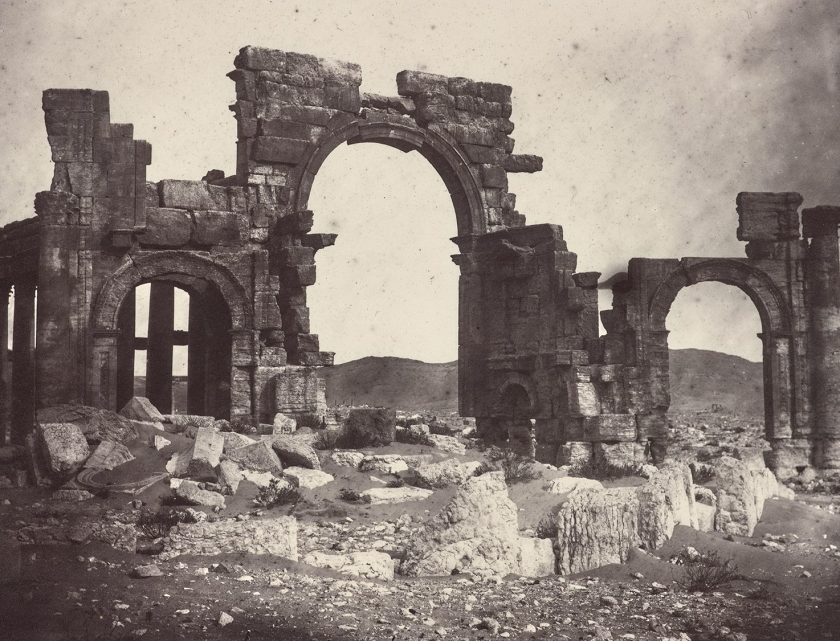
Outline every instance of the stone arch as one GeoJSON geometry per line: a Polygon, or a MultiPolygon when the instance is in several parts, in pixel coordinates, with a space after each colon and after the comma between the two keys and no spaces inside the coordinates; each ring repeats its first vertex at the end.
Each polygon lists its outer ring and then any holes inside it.
{"type": "Polygon", "coordinates": [[[504,409],[500,404],[508,397],[520,390],[525,394],[528,400],[528,405],[527,410],[532,418],[538,412],[538,402],[536,388],[533,382],[528,376],[518,373],[511,373],[497,389],[496,394],[496,413],[501,415],[504,409]]]}
{"type": "Polygon", "coordinates": [[[766,273],[740,260],[730,259],[709,259],[689,263],[683,262],[680,267],[664,279],[656,288],[649,302],[649,327],[655,331],[666,331],[666,318],[677,295],[683,288],[697,283],[714,281],[735,286],[742,290],[750,299],[756,307],[760,317],[763,331],[775,335],[788,334],[790,330],[790,313],[784,298],[778,288],[766,273]]]}
{"type": "Polygon", "coordinates": [[[92,317],[92,331],[113,331],[117,326],[117,318],[121,304],[126,295],[138,285],[157,279],[170,280],[185,288],[200,288],[199,283],[211,283],[228,306],[232,330],[246,330],[252,328],[253,320],[250,299],[242,286],[228,269],[208,257],[195,252],[171,251],[155,251],[135,254],[126,258],[123,264],[104,283],[96,299],[92,317]]]}
{"type": "Polygon", "coordinates": [[[737,287],[749,297],[758,311],[762,326],[762,355],[766,437],[770,440],[790,437],[792,432],[792,418],[796,409],[792,376],[795,369],[794,357],[795,347],[792,341],[792,326],[790,306],[768,274],[743,260],[714,258],[686,260],[657,286],[648,304],[648,363],[655,369],[662,368],[661,375],[668,377],[668,354],[666,318],[677,295],[683,288],[701,282],[719,282],[737,287]],[[650,360],[655,356],[664,361],[657,364],[650,360]]]}
{"type": "Polygon", "coordinates": [[[459,236],[482,234],[487,232],[487,218],[479,188],[469,168],[471,164],[462,154],[454,140],[443,132],[435,132],[402,124],[382,122],[371,123],[359,120],[355,120],[336,129],[325,139],[319,142],[303,163],[303,167],[296,191],[295,207],[297,211],[307,210],[310,192],[316,175],[328,155],[342,143],[353,144],[365,142],[373,142],[390,146],[405,152],[416,150],[429,161],[443,181],[448,190],[454,206],[459,236]]]}

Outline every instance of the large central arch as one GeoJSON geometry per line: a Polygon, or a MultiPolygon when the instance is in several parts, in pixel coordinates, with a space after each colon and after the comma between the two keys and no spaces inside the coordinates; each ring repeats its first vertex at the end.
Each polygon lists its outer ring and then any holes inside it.
{"type": "Polygon", "coordinates": [[[295,210],[300,211],[307,210],[309,197],[315,176],[330,153],[342,143],[353,144],[368,142],[383,144],[405,152],[417,151],[427,159],[441,177],[449,192],[456,215],[458,235],[463,236],[487,233],[487,223],[479,187],[469,168],[470,163],[459,151],[455,142],[443,131],[438,132],[394,123],[373,123],[360,119],[356,119],[332,131],[317,144],[303,164],[296,192],[295,210]]]}

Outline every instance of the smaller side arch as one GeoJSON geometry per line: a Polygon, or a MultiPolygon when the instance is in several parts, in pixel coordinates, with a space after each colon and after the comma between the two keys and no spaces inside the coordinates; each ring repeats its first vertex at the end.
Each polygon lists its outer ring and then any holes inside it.
{"type": "Polygon", "coordinates": [[[777,336],[789,333],[791,328],[790,312],[787,303],[776,285],[765,272],[738,259],[708,259],[689,263],[684,260],[679,268],[666,277],[656,288],[650,299],[648,310],[649,328],[654,331],[666,331],[666,317],[676,297],[681,290],[690,285],[702,282],[719,282],[737,287],[747,295],[757,308],[764,331],[777,336]]]}
{"type": "Polygon", "coordinates": [[[250,300],[244,288],[227,268],[199,253],[178,251],[154,251],[129,255],[118,269],[104,282],[96,299],[92,313],[92,329],[97,332],[114,330],[117,326],[117,318],[121,304],[127,294],[140,284],[159,278],[175,278],[209,282],[216,288],[229,307],[232,330],[250,330],[253,325],[253,313],[250,300]]]}
{"type": "Polygon", "coordinates": [[[536,388],[531,378],[521,373],[510,373],[497,389],[496,394],[496,413],[501,414],[504,409],[502,407],[503,401],[513,393],[518,388],[524,391],[528,400],[528,404],[527,411],[532,417],[536,415],[538,408],[538,400],[536,388]]]}

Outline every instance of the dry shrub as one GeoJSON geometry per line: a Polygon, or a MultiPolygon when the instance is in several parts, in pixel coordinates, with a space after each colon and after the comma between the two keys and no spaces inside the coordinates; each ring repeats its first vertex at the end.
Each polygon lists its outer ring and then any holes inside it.
{"type": "Polygon", "coordinates": [[[267,509],[280,505],[293,505],[298,503],[301,498],[299,490],[297,488],[289,486],[287,481],[284,479],[273,478],[268,485],[260,489],[253,503],[267,509]]]}
{"type": "Polygon", "coordinates": [[[686,555],[682,553],[671,561],[682,566],[683,570],[682,575],[675,580],[686,592],[709,592],[726,586],[742,577],[733,559],[722,559],[716,551],[708,551],[693,555],[686,555]]]}
{"type": "Polygon", "coordinates": [[[500,470],[504,472],[505,480],[509,485],[521,482],[525,482],[537,479],[540,475],[539,471],[535,469],[533,460],[527,457],[517,454],[508,448],[501,448],[497,446],[491,446],[486,453],[490,467],[495,470],[500,470]]]}

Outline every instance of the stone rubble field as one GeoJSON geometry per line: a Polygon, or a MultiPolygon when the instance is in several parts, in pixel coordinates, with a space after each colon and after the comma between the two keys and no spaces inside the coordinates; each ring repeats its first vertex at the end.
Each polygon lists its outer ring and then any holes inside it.
{"type": "Polygon", "coordinates": [[[619,460],[595,461],[576,469],[536,463],[479,442],[470,419],[413,414],[378,408],[342,409],[336,429],[310,429],[281,414],[269,425],[160,413],[144,398],[133,398],[119,414],[80,406],[60,406],[40,411],[37,434],[24,448],[0,447],[0,639],[169,639],[184,636],[211,639],[592,639],[697,640],[832,639],[840,619],[840,518],[835,514],[837,478],[817,477],[809,467],[784,485],[763,465],[761,422],[712,411],[671,416],[671,455],[663,464],[635,467],[619,460]]]}

